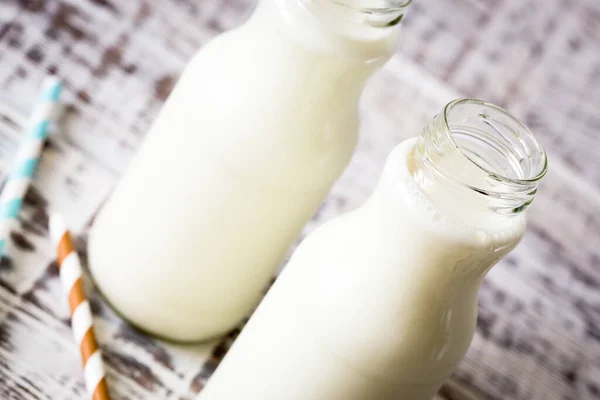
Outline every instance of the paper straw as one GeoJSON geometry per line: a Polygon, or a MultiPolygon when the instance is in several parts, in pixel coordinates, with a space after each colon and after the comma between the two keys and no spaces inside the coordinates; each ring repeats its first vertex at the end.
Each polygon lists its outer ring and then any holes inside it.
{"type": "Polygon", "coordinates": [[[25,195],[30,184],[48,133],[48,129],[63,86],[56,77],[48,77],[44,82],[40,97],[28,122],[25,136],[19,147],[11,170],[0,195],[0,257],[1,257],[11,230],[15,224],[25,195]]]}
{"type": "Polygon", "coordinates": [[[101,353],[97,344],[93,327],[93,319],[90,307],[85,295],[81,277],[82,271],[78,255],[75,250],[64,220],[59,214],[53,214],[50,219],[50,235],[57,250],[57,257],[59,268],[60,279],[68,301],[71,312],[71,322],[74,338],[80,349],[86,387],[93,400],[110,400],[101,353]]]}

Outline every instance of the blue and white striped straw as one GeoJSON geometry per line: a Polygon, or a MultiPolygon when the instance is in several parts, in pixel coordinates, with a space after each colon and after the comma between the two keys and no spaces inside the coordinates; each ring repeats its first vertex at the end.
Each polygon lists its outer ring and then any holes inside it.
{"type": "Polygon", "coordinates": [[[15,224],[26,193],[36,169],[49,129],[50,125],[62,88],[61,82],[55,77],[48,77],[44,82],[40,96],[27,125],[26,133],[17,151],[12,168],[0,195],[0,258],[2,255],[11,230],[15,224]]]}

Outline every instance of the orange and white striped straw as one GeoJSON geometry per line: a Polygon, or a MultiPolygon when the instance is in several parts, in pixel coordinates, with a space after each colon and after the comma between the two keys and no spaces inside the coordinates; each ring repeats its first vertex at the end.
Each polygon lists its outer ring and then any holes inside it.
{"type": "Polygon", "coordinates": [[[74,247],[64,219],[58,213],[51,216],[49,225],[51,238],[57,249],[57,257],[61,282],[67,296],[71,314],[71,324],[75,340],[79,347],[84,370],[84,375],[86,387],[93,400],[110,400],[101,353],[97,344],[93,327],[93,319],[90,307],[85,295],[82,279],[82,270],[79,257],[74,247]]]}

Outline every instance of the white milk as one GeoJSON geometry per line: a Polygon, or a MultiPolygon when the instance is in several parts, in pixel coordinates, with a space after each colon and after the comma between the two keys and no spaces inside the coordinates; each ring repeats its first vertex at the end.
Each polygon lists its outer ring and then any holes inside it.
{"type": "MultiPolygon", "coordinates": [[[[487,201],[468,189],[461,190],[434,178],[427,185],[418,184],[417,176],[423,172],[414,148],[416,140],[408,140],[399,145],[390,156],[376,191],[363,207],[324,224],[305,239],[252,317],[197,400],[429,400],[456,367],[468,348],[475,328],[477,309],[477,293],[485,273],[520,241],[525,229],[525,214],[499,215],[489,210],[487,201]]],[[[476,181],[483,171],[456,149],[446,147],[441,165],[454,176],[467,175],[476,181]]],[[[478,188],[490,189],[496,186],[484,180],[478,188]]]]}
{"type": "Polygon", "coordinates": [[[370,28],[348,18],[348,10],[330,0],[311,1],[305,5],[299,0],[264,0],[246,24],[211,41],[193,58],[149,132],[147,139],[117,188],[96,219],[90,235],[90,267],[96,283],[111,304],[132,323],[153,334],[181,341],[202,340],[227,332],[253,309],[287,250],[347,164],[357,141],[359,95],[368,76],[388,59],[395,49],[397,27],[370,28]],[[342,8],[343,16],[333,12],[342,8]]]}

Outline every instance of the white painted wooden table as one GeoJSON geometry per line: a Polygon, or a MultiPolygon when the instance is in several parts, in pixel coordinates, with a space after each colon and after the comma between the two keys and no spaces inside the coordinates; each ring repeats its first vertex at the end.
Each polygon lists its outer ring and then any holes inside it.
{"type": "MultiPolygon", "coordinates": [[[[353,162],[306,230],[361,203],[373,188],[387,152],[402,139],[414,135],[450,99],[461,96],[479,97],[503,105],[527,122],[548,149],[551,169],[529,214],[530,228],[521,246],[491,272],[481,291],[478,331],[469,354],[449,383],[441,389],[440,399],[586,400],[600,398],[600,5],[596,0],[416,0],[404,24],[405,43],[400,53],[370,82],[363,99],[363,133],[353,162]]],[[[0,399],[86,399],[77,350],[70,333],[67,306],[61,292],[47,228],[48,209],[58,209],[67,215],[77,234],[79,250],[84,259],[87,227],[143,139],[147,129],[192,52],[217,33],[241,23],[252,8],[253,0],[0,0],[0,98],[26,113],[46,72],[55,72],[66,81],[65,106],[60,128],[45,150],[42,164],[0,267],[0,399]]],[[[148,338],[125,325],[89,286],[98,337],[105,354],[109,379],[114,399],[191,399],[199,392],[236,334],[218,343],[190,346],[176,346],[148,338]]],[[[0,119],[0,169],[3,180],[21,133],[9,120],[0,119]]]]}

